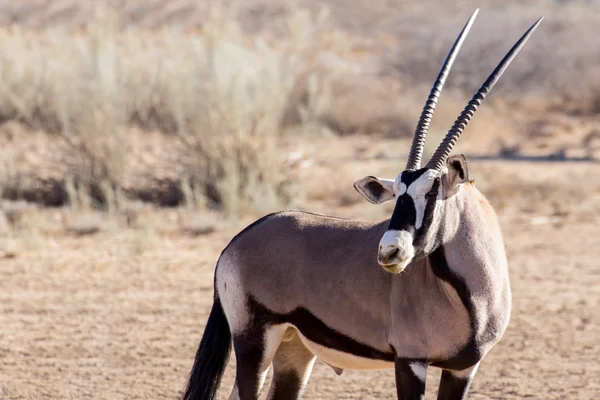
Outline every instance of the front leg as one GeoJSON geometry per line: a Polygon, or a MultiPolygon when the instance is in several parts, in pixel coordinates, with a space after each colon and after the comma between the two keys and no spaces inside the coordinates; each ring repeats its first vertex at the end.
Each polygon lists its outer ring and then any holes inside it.
{"type": "Polygon", "coordinates": [[[398,400],[419,400],[424,399],[427,370],[427,364],[421,361],[417,360],[396,359],[395,364],[395,371],[398,400]]]}
{"type": "Polygon", "coordinates": [[[475,374],[480,363],[478,363],[471,367],[461,371],[456,371],[444,370],[442,373],[437,400],[462,400],[466,399],[469,388],[475,374]]]}

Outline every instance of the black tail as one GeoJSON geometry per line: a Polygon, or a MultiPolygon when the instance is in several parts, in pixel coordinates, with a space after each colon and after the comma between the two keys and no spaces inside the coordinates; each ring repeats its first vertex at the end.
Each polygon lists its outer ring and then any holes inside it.
{"type": "Polygon", "coordinates": [[[197,351],[187,387],[182,400],[214,400],[231,351],[231,335],[228,323],[219,299],[216,295],[213,305],[204,333],[197,351]]]}

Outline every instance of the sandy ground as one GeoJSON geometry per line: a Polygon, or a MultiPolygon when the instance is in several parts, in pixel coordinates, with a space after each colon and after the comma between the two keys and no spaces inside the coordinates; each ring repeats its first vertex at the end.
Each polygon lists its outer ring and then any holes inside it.
{"type": "MultiPolygon", "coordinates": [[[[73,237],[58,229],[33,234],[27,231],[0,232],[0,399],[174,399],[181,395],[211,306],[214,264],[226,243],[253,218],[219,224],[212,233],[190,238],[175,230],[160,232],[129,229],[108,230],[92,236],[73,237]]],[[[600,176],[600,164],[482,161],[468,161],[480,188],[499,209],[509,259],[513,296],[513,310],[508,332],[483,362],[471,390],[471,399],[599,399],[600,395],[600,176]]],[[[342,144],[336,139],[306,141],[306,167],[297,173],[303,198],[291,207],[341,216],[369,219],[385,218],[391,207],[375,207],[360,200],[351,185],[354,179],[370,174],[392,177],[400,165],[396,155],[406,153],[406,142],[380,143],[380,139],[362,138],[342,144]]],[[[393,371],[364,372],[347,370],[340,378],[328,367],[317,361],[304,399],[366,399],[395,398],[393,371]]],[[[30,1],[42,10],[31,17],[26,7],[13,7],[14,2],[0,1],[0,26],[10,21],[31,27],[61,25],[66,19],[76,25],[88,17],[67,1],[30,1]]],[[[365,32],[393,24],[382,22],[382,14],[394,18],[389,5],[398,8],[402,2],[372,1],[364,8],[348,7],[347,2],[333,1],[338,23],[349,29],[358,9],[365,32]]],[[[538,130],[539,141],[523,141],[523,146],[547,145],[549,135],[582,146],[580,138],[598,123],[589,116],[571,126],[558,117],[538,130]]],[[[161,8],[144,18],[145,10],[130,6],[130,13],[142,15],[140,26],[152,28],[169,21],[161,8]]],[[[201,13],[187,13],[185,7],[174,7],[168,14],[177,19],[182,12],[189,16],[187,26],[194,26],[201,13]]],[[[226,399],[233,382],[233,361],[225,374],[220,398],[226,399]]],[[[483,119],[486,131],[505,132],[503,120],[483,119]]],[[[429,370],[428,399],[435,396],[439,371],[429,370]]],[[[468,138],[457,146],[477,154],[491,154],[469,146],[468,138]]],[[[40,219],[52,219],[57,210],[39,212],[40,219]]],[[[156,213],[169,220],[169,210],[156,213]]],[[[186,6],[187,0],[176,2],[186,6]]]]}
{"type": "MultiPolygon", "coordinates": [[[[179,233],[145,234],[138,230],[119,229],[85,237],[75,237],[60,233],[36,237],[13,233],[0,237],[0,250],[9,240],[21,242],[21,251],[5,254],[0,261],[0,399],[152,399],[175,398],[181,394],[211,306],[213,270],[218,254],[236,232],[252,220],[247,218],[220,225],[216,232],[192,238],[179,233]]],[[[549,201],[569,200],[573,213],[549,218],[535,213],[499,211],[505,237],[513,291],[513,310],[510,326],[502,340],[484,360],[470,392],[473,399],[512,399],[521,398],[558,399],[600,398],[600,270],[599,266],[600,240],[597,214],[575,202],[560,185],[549,201]]],[[[305,394],[306,399],[357,399],[394,398],[393,371],[362,372],[348,370],[340,377],[318,361],[305,394]]],[[[589,198],[600,192],[586,177],[598,176],[599,165],[524,164],[476,161],[469,163],[471,170],[512,172],[560,182],[567,187],[570,179],[590,185],[589,198]]],[[[326,193],[320,203],[314,194],[305,207],[315,211],[374,219],[385,217],[387,209],[365,204],[347,193],[344,207],[340,206],[341,191],[352,193],[350,177],[340,178],[339,188],[326,193]]],[[[332,160],[333,153],[322,147],[322,171],[332,171],[328,163],[345,163],[338,171],[360,171],[361,175],[392,170],[397,161],[375,163],[376,156],[350,157],[348,151],[338,151],[337,160],[332,160]]],[[[233,361],[229,366],[221,389],[221,398],[226,398],[233,382],[233,361]]],[[[433,399],[440,371],[430,370],[427,396],[433,399]]],[[[355,151],[365,144],[355,143],[355,151]]],[[[331,143],[338,150],[344,147],[331,143]]],[[[494,179],[487,187],[494,188],[494,179]]]]}

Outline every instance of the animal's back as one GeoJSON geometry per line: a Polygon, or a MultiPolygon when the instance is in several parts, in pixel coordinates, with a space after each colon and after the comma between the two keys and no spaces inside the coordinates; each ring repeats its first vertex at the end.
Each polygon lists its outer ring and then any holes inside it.
{"type": "Polygon", "coordinates": [[[376,260],[378,242],[386,227],[386,223],[365,222],[341,219],[300,212],[283,212],[269,215],[249,226],[234,238],[223,252],[217,266],[216,277],[216,286],[228,317],[232,315],[241,325],[245,325],[249,298],[275,313],[286,314],[300,308],[311,310],[315,318],[328,322],[330,328],[354,337],[372,337],[374,347],[387,348],[386,332],[381,330],[381,322],[389,320],[389,296],[392,276],[379,267],[376,260]]]}

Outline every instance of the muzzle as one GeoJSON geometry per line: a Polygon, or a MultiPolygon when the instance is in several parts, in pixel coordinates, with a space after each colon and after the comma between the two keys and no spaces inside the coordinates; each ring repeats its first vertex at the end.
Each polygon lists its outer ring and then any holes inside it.
{"type": "Polygon", "coordinates": [[[412,260],[415,254],[415,250],[413,244],[413,237],[408,231],[387,230],[380,241],[378,253],[378,262],[386,271],[394,273],[399,273],[403,271],[412,260]]]}

